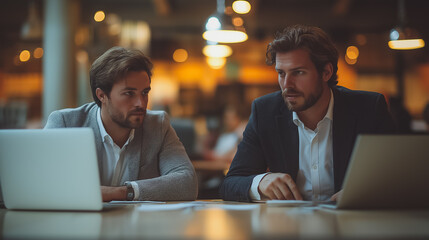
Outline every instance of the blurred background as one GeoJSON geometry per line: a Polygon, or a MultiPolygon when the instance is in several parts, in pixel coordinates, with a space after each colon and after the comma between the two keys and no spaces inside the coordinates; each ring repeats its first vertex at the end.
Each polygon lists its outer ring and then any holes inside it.
{"type": "Polygon", "coordinates": [[[225,169],[235,152],[235,145],[240,140],[243,129],[250,113],[251,102],[257,97],[279,90],[276,73],[273,67],[265,66],[265,50],[275,33],[290,24],[303,24],[319,26],[330,34],[339,51],[339,84],[349,88],[380,92],[384,95],[402,132],[426,132],[424,109],[429,100],[429,50],[421,44],[414,49],[396,50],[388,42],[394,40],[414,39],[420,44],[429,42],[429,2],[425,0],[252,0],[244,1],[218,0],[2,0],[0,12],[0,128],[42,128],[50,112],[61,108],[76,107],[92,100],[89,85],[89,68],[93,61],[113,45],[140,49],[154,61],[154,72],[150,97],[150,109],[165,110],[171,115],[173,125],[193,160],[207,160],[220,162],[220,166],[207,168],[225,169]],[[235,29],[245,34],[244,38],[233,43],[212,42],[203,38],[203,32],[219,28],[235,29]],[[212,51],[207,47],[216,47],[212,51]]]}

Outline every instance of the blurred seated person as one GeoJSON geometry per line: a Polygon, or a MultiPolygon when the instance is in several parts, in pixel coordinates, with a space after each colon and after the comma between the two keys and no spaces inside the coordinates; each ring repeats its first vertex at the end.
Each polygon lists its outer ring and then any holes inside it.
{"type": "Polygon", "coordinates": [[[426,131],[429,132],[429,102],[428,102],[425,107],[423,111],[423,120],[425,121],[426,127],[426,131]]]}
{"type": "Polygon", "coordinates": [[[241,141],[246,124],[246,122],[242,120],[242,115],[236,107],[231,106],[227,106],[224,111],[223,116],[223,132],[218,136],[217,140],[213,149],[209,149],[205,150],[204,155],[204,159],[212,161],[218,161],[227,163],[231,163],[237,149],[237,144],[241,141]]]}

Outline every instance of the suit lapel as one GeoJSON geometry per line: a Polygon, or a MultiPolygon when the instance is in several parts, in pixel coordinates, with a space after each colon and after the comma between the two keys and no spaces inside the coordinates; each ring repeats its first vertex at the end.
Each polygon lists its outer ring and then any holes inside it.
{"type": "Polygon", "coordinates": [[[121,183],[124,182],[129,179],[138,179],[138,174],[140,170],[140,162],[143,146],[142,141],[143,143],[143,128],[137,128],[134,133],[134,137],[127,147],[127,149],[124,154],[124,171],[126,167],[127,169],[128,167],[128,174],[130,175],[125,176],[123,173],[121,176],[121,183]]]}
{"type": "Polygon", "coordinates": [[[333,145],[334,178],[335,191],[339,191],[342,187],[342,183],[344,179],[350,156],[352,150],[355,137],[356,127],[356,118],[354,115],[353,109],[348,109],[347,99],[343,96],[341,92],[335,88],[333,88],[334,100],[333,127],[332,131],[333,145]]]}
{"type": "Polygon", "coordinates": [[[276,118],[277,129],[278,129],[277,133],[279,137],[280,141],[280,145],[281,153],[281,162],[284,162],[284,168],[285,172],[292,176],[295,182],[296,180],[299,167],[299,139],[297,126],[293,123],[292,116],[292,112],[288,111],[285,105],[281,109],[280,114],[276,118]]]}
{"type": "Polygon", "coordinates": [[[89,117],[90,118],[88,122],[90,127],[92,128],[94,133],[95,141],[97,156],[100,178],[101,178],[103,170],[103,157],[105,150],[103,142],[101,136],[97,120],[97,112],[99,107],[95,104],[94,103],[94,107],[90,110],[89,117]]]}

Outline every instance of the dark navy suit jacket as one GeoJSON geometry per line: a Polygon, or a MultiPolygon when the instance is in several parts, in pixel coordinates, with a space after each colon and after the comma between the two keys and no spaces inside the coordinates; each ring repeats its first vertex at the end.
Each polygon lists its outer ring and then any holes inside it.
{"type": "MultiPolygon", "coordinates": [[[[250,201],[249,191],[254,177],[259,174],[265,173],[268,168],[270,172],[276,172],[287,173],[296,181],[299,165],[299,138],[297,126],[293,122],[292,113],[285,104],[280,91],[256,99],[252,104],[252,112],[241,142],[220,190],[221,195],[224,200],[241,201],[250,201]]],[[[332,88],[334,99],[333,122],[332,130],[334,173],[334,184],[336,193],[341,189],[355,140],[358,134],[369,133],[391,133],[395,129],[393,121],[388,110],[384,96],[378,93],[361,91],[353,91],[343,87],[337,86],[332,88]]]]}

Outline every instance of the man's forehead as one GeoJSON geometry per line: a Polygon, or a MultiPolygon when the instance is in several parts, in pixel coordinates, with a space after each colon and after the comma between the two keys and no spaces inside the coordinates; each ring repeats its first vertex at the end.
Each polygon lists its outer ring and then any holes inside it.
{"type": "Polygon", "coordinates": [[[287,63],[288,67],[294,68],[303,67],[306,65],[311,63],[311,60],[309,55],[307,51],[303,50],[293,50],[295,51],[286,52],[282,53],[282,52],[276,54],[276,68],[287,63]]]}

